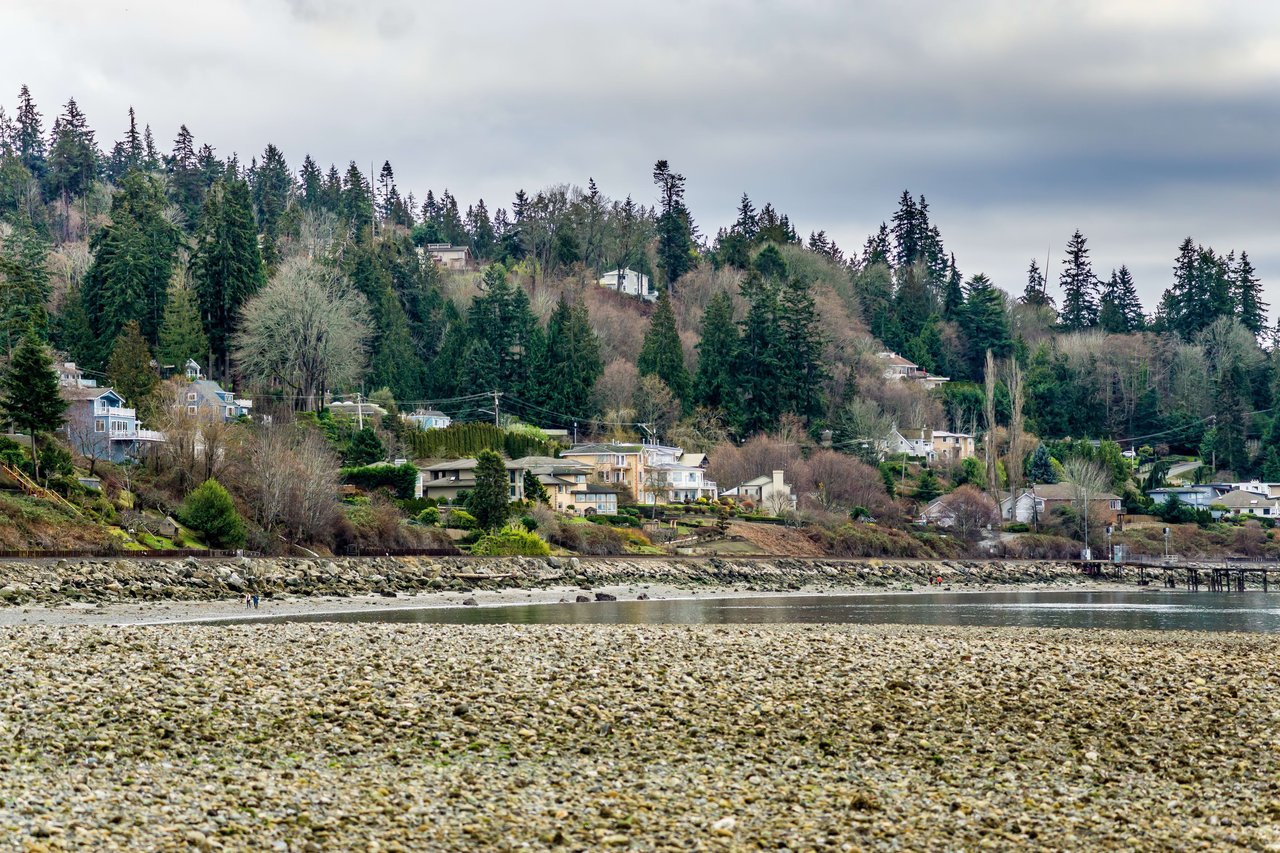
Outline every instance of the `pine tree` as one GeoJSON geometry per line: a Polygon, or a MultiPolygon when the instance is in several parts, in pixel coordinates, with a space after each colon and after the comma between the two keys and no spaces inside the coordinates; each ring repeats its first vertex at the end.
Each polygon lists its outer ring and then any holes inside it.
{"type": "Polygon", "coordinates": [[[668,292],[664,290],[660,294],[637,361],[637,367],[641,376],[654,375],[661,379],[686,408],[691,408],[692,403],[690,378],[686,367],[673,309],[668,292]]]}
{"type": "Polygon", "coordinates": [[[698,350],[699,354],[699,363],[694,385],[694,397],[697,405],[713,409],[729,410],[736,395],[735,356],[738,346],[738,331],[734,321],[732,300],[727,292],[719,292],[710,300],[704,313],[698,350]]]}
{"type": "Polygon", "coordinates": [[[1053,308],[1055,303],[1048,293],[1045,275],[1039,268],[1036,260],[1032,258],[1027,275],[1027,282],[1022,299],[1023,303],[1032,306],[1053,308]]]}
{"type": "Polygon", "coordinates": [[[1058,281],[1063,291],[1063,306],[1060,317],[1062,327],[1067,330],[1079,330],[1093,327],[1098,323],[1097,280],[1092,270],[1086,237],[1077,229],[1068,243],[1066,256],[1063,261],[1063,270],[1058,281]]]}
{"type": "Polygon", "coordinates": [[[209,342],[201,321],[199,304],[193,289],[178,280],[171,285],[159,333],[156,353],[159,363],[165,367],[181,370],[189,359],[201,364],[209,355],[209,342]]]}
{"type": "Polygon", "coordinates": [[[1262,298],[1263,291],[1260,279],[1256,276],[1256,272],[1248,257],[1247,252],[1242,252],[1238,263],[1233,270],[1233,278],[1234,298],[1240,322],[1257,337],[1261,335],[1267,326],[1266,317],[1267,305],[1262,298]]]}
{"type": "Polygon", "coordinates": [[[1058,475],[1052,463],[1051,457],[1045,445],[1039,444],[1030,458],[1027,473],[1028,480],[1032,484],[1054,484],[1058,482],[1058,475]]]}
{"type": "Polygon", "coordinates": [[[683,202],[685,177],[671,170],[667,160],[658,160],[653,171],[653,180],[659,188],[659,214],[656,225],[658,243],[657,250],[658,266],[662,273],[664,283],[668,289],[673,288],[676,283],[693,265],[692,252],[693,246],[691,217],[683,202]]]}
{"type": "Polygon", "coordinates": [[[230,377],[229,354],[230,340],[240,321],[239,313],[244,304],[267,283],[260,253],[249,190],[245,181],[229,176],[213,186],[207,197],[201,215],[199,231],[195,235],[191,266],[192,280],[211,348],[210,375],[219,365],[221,378],[230,377]]]}
{"type": "Polygon", "coordinates": [[[1100,301],[1099,324],[1104,331],[1123,334],[1141,330],[1143,323],[1142,307],[1131,275],[1126,266],[1122,266],[1118,272],[1113,270],[1111,277],[1103,288],[1100,301]]]}
{"type": "Polygon", "coordinates": [[[917,502],[927,504],[942,495],[942,486],[936,474],[932,469],[925,468],[918,477],[914,497],[917,502]]]}
{"type": "Polygon", "coordinates": [[[0,381],[0,410],[15,429],[32,437],[34,470],[37,480],[40,475],[39,463],[42,434],[57,431],[64,422],[68,403],[60,397],[58,375],[54,369],[51,354],[34,330],[28,330],[15,351],[7,369],[0,381]]]}
{"type": "Polygon", "coordinates": [[[750,434],[767,430],[775,425],[782,412],[778,381],[781,365],[781,352],[784,347],[777,316],[778,301],[777,286],[763,279],[753,270],[744,281],[740,289],[749,306],[743,322],[736,362],[736,371],[739,393],[731,414],[740,433],[750,434]]]}
{"type": "Polygon", "coordinates": [[[321,207],[323,203],[324,181],[323,176],[318,166],[309,154],[306,154],[299,175],[301,186],[301,203],[303,208],[307,210],[315,210],[321,207]]]}
{"type": "Polygon", "coordinates": [[[112,388],[140,413],[144,421],[149,421],[155,407],[154,395],[159,384],[159,377],[152,363],[151,353],[135,320],[126,324],[116,339],[107,364],[107,376],[112,388]]]}
{"type": "Polygon", "coordinates": [[[492,530],[502,526],[506,521],[510,512],[509,497],[510,486],[507,471],[502,457],[492,450],[484,449],[477,454],[477,465],[475,469],[475,487],[468,496],[466,504],[468,512],[475,517],[480,528],[486,530],[492,530]]]}
{"type": "Polygon", "coordinates": [[[568,428],[575,421],[585,423],[593,412],[591,392],[603,369],[599,340],[591,326],[586,307],[582,303],[571,304],[563,295],[549,321],[546,341],[535,376],[538,393],[533,395],[548,413],[544,415],[561,428],[568,428]]]}
{"type": "Polygon", "coordinates": [[[549,503],[549,495],[546,488],[532,471],[526,470],[523,475],[523,491],[525,499],[532,502],[545,504],[549,503]]]}

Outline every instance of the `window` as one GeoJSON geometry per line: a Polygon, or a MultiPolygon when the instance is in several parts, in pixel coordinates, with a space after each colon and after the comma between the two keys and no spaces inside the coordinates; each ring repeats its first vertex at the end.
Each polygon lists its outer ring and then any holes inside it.
{"type": "Polygon", "coordinates": [[[193,402],[197,400],[197,394],[194,392],[187,392],[187,402],[193,402]]]}
{"type": "Polygon", "coordinates": [[[187,410],[188,414],[193,415],[197,414],[198,407],[194,405],[188,405],[187,410]]]}
{"type": "Polygon", "coordinates": [[[225,411],[228,418],[234,417],[234,407],[230,406],[227,406],[225,411]]]}
{"type": "Polygon", "coordinates": [[[95,432],[101,433],[105,432],[105,422],[101,420],[95,420],[95,432]]]}

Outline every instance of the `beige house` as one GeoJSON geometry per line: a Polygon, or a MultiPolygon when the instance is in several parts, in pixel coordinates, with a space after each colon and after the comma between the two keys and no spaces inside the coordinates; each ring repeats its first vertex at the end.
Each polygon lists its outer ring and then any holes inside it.
{"type": "Polygon", "coordinates": [[[1228,514],[1238,517],[1268,518],[1273,519],[1280,518],[1280,500],[1242,489],[1237,489],[1215,499],[1213,503],[1227,508],[1228,514]]]}
{"type": "Polygon", "coordinates": [[[972,435],[924,428],[916,429],[895,429],[890,435],[886,448],[890,454],[905,454],[909,456],[924,458],[931,462],[939,461],[944,462],[958,461],[975,455],[975,440],[972,435]]]}
{"type": "Polygon", "coordinates": [[[428,244],[424,252],[420,248],[419,252],[431,258],[438,266],[451,271],[469,270],[473,265],[473,260],[469,247],[455,246],[448,244],[428,244]]]}
{"type": "Polygon", "coordinates": [[[914,363],[895,352],[881,352],[876,355],[882,363],[884,379],[892,381],[912,381],[920,383],[928,391],[938,387],[949,381],[949,377],[943,377],[930,374],[914,363]]]}
{"type": "Polygon", "coordinates": [[[723,496],[732,497],[740,501],[745,500],[753,501],[762,511],[777,515],[789,510],[794,511],[797,506],[797,498],[791,485],[785,481],[785,472],[781,470],[774,470],[768,475],[761,475],[723,492],[723,496]]]}

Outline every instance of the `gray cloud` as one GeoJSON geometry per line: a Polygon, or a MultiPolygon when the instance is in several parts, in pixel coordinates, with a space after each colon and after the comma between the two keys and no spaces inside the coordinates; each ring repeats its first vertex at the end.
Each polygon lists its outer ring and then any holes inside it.
{"type": "Polygon", "coordinates": [[[200,141],[247,158],[271,140],[297,165],[308,151],[323,163],[393,163],[404,190],[448,187],[464,202],[483,196],[491,208],[508,204],[514,190],[594,177],[606,193],[652,201],[649,168],[661,156],[689,177],[689,200],[705,234],[730,221],[740,192],[781,207],[806,232],[823,227],[850,251],[890,213],[903,187],[925,195],[964,272],[985,271],[1009,291],[1020,291],[1028,259],[1059,250],[1077,226],[1089,236],[1100,273],[1129,263],[1149,308],[1167,283],[1175,247],[1186,234],[1220,249],[1247,249],[1280,304],[1280,249],[1272,248],[1280,177],[1274,142],[1280,135],[1280,7],[1252,2],[1081,0],[1028,4],[1010,0],[871,2],[591,2],[336,0],[225,0],[192,6],[149,0],[114,6],[82,0],[17,0],[5,14],[24,35],[0,56],[0,79],[29,82],[50,122],[57,104],[74,94],[106,139],[118,133],[131,103],[164,141],[185,121],[200,141]]]}

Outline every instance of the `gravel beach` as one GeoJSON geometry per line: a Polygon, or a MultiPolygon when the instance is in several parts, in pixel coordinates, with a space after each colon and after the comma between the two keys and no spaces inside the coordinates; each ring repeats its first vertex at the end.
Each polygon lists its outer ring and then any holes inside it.
{"type": "Polygon", "coordinates": [[[1280,661],[1275,637],[1250,635],[868,626],[486,626],[274,624],[228,627],[5,627],[0,685],[0,849],[563,850],[1144,849],[1280,849],[1280,661]]]}

